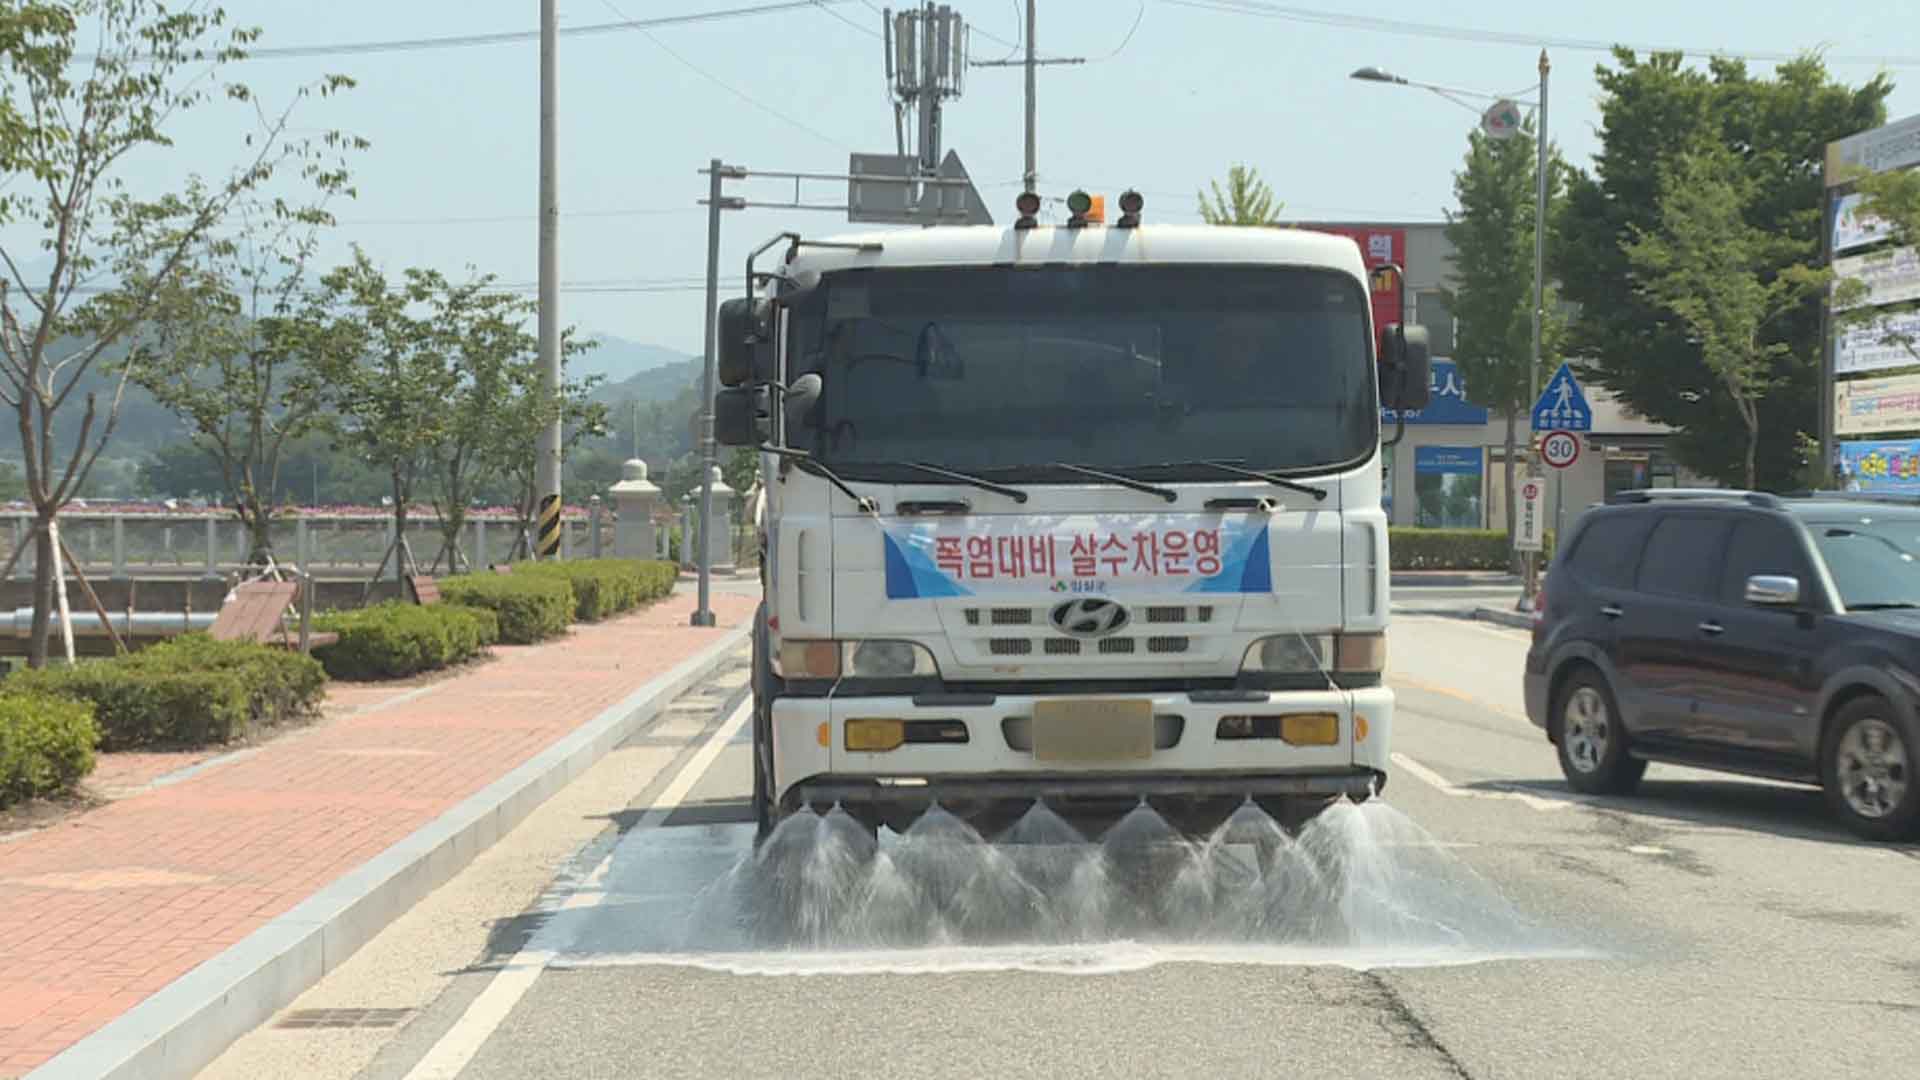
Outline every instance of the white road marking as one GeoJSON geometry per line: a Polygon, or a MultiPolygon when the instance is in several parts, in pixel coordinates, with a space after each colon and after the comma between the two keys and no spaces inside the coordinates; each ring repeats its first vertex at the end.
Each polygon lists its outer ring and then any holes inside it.
{"type": "Polygon", "coordinates": [[[1389,756],[1395,764],[1430,786],[1449,796],[1517,801],[1537,811],[1559,811],[1578,804],[1569,801],[1545,798],[1522,792],[1472,789],[1458,787],[1439,774],[1403,753],[1394,752],[1389,756]]]}
{"type": "MultiPolygon", "coordinates": [[[[460,1017],[407,1074],[407,1080],[454,1080],[530,989],[551,962],[571,945],[570,934],[578,930],[580,923],[550,918],[496,974],[460,1017]]],[[[752,702],[747,700],[719,726],[634,827],[634,832],[657,828],[679,805],[750,716],[752,702]]],[[[614,856],[610,850],[579,887],[570,892],[553,912],[575,911],[599,904],[605,897],[604,885],[614,856]]]]}
{"type": "Polygon", "coordinates": [[[1649,845],[1631,845],[1626,850],[1631,853],[1642,855],[1657,856],[1663,856],[1671,853],[1667,848],[1649,845]]]}

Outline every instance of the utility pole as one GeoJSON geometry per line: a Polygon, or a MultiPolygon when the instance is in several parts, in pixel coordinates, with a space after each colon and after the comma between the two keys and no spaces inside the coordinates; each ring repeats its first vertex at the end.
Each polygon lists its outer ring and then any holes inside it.
{"type": "Polygon", "coordinates": [[[1025,192],[1034,192],[1037,186],[1036,145],[1037,105],[1037,68],[1041,66],[1085,63],[1084,57],[1039,59],[1036,46],[1037,24],[1036,0],[1025,0],[1025,55],[1023,60],[1010,60],[974,62],[969,66],[989,68],[1020,66],[1025,68],[1025,149],[1023,187],[1025,192]]]}
{"type": "MultiPolygon", "coordinates": [[[[1537,147],[1536,208],[1534,247],[1534,295],[1529,373],[1528,409],[1538,400],[1544,316],[1544,263],[1549,173],[1548,146],[1548,83],[1550,67],[1547,52],[1542,48],[1539,59],[1539,122],[1536,134],[1537,147]]],[[[1529,550],[1526,554],[1522,604],[1524,610],[1531,611],[1537,592],[1538,553],[1529,550]]],[[[1530,431],[1527,458],[1529,476],[1537,459],[1536,440],[1530,431]]]]}
{"type": "MultiPolygon", "coordinates": [[[[558,301],[557,112],[557,0],[541,0],[538,303],[538,343],[540,358],[540,389],[542,397],[551,406],[558,403],[562,376],[559,343],[558,301]]],[[[536,478],[540,495],[536,529],[535,559],[558,558],[562,515],[561,468],[562,420],[556,407],[553,418],[537,439],[536,478]]]]}

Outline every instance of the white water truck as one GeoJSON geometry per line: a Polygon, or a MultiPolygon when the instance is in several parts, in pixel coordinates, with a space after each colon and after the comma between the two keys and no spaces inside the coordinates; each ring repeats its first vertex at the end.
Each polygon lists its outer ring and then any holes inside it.
{"type": "Polygon", "coordinates": [[[1395,696],[1384,684],[1390,571],[1381,489],[1382,409],[1421,409],[1430,397],[1427,337],[1419,326],[1375,325],[1367,270],[1353,239],[1301,229],[1142,225],[1139,195],[1128,191],[1113,226],[1087,221],[1088,198],[1076,192],[1067,225],[1037,225],[1038,197],[1022,195],[1013,227],[936,227],[819,239],[783,232],[747,260],[747,295],[724,302],[718,318],[716,440],[759,450],[764,477],[756,507],[764,601],[753,632],[753,800],[761,839],[789,814],[842,807],[866,828],[902,831],[934,802],[991,835],[1039,800],[1076,824],[1113,820],[1146,800],[1182,832],[1205,833],[1249,799],[1295,829],[1337,799],[1367,800],[1386,780],[1395,696]],[[778,250],[777,269],[755,266],[778,250]]]}

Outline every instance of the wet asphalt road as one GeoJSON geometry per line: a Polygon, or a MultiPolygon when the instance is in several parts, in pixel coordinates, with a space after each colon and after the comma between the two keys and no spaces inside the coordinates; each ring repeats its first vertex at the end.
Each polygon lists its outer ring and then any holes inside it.
{"type": "MultiPolygon", "coordinates": [[[[293,1006],[414,1009],[402,1026],[380,1029],[261,1029],[240,1042],[204,1076],[420,1077],[877,1076],[1655,1077],[1920,1075],[1920,848],[1861,845],[1829,821],[1816,792],[1655,765],[1635,797],[1593,801],[1568,794],[1548,743],[1523,719],[1517,679],[1524,634],[1439,614],[1402,614],[1392,633],[1396,768],[1383,805],[1343,822],[1335,850],[1364,898],[1327,906],[1351,924],[1333,946],[1286,945],[1237,925],[1215,939],[960,948],[937,945],[851,955],[745,951],[700,927],[725,907],[727,877],[749,845],[744,803],[751,767],[739,713],[745,669],[729,671],[575,784],[293,1006]]],[[[1487,598],[1398,592],[1397,607],[1443,613],[1487,598]]],[[[914,852],[886,833],[882,849],[904,865],[914,852]]]]}

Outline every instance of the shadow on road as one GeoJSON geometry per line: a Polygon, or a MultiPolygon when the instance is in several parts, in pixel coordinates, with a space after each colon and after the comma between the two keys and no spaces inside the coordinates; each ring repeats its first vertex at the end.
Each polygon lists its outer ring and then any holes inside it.
{"type": "MultiPolygon", "coordinates": [[[[1811,842],[1892,850],[1920,857],[1920,844],[1890,844],[1867,841],[1854,836],[1833,817],[1819,790],[1732,779],[1723,781],[1667,780],[1648,778],[1632,796],[1601,797],[1577,796],[1577,801],[1593,807],[1644,818],[1659,818],[1677,824],[1733,828],[1811,842]]],[[[1564,781],[1539,779],[1472,782],[1458,785],[1465,790],[1520,791],[1552,798],[1576,799],[1564,781]]]]}
{"type": "MultiPolygon", "coordinates": [[[[691,800],[681,803],[661,825],[665,828],[752,823],[754,819],[750,798],[727,798],[725,799],[691,800]]],[[[619,834],[623,836],[632,830],[651,810],[647,807],[632,807],[598,817],[615,825],[619,834]]]]}

